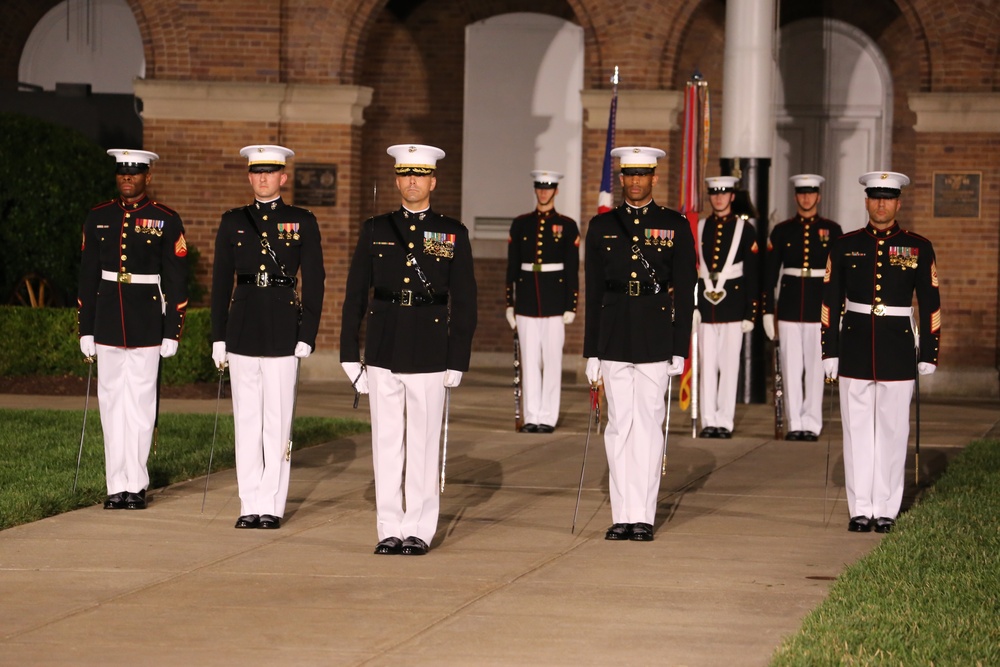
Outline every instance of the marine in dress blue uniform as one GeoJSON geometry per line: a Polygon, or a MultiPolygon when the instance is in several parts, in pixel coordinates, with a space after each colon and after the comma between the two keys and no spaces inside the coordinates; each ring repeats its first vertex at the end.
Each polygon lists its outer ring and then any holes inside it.
{"type": "Polygon", "coordinates": [[[869,172],[858,179],[865,188],[869,221],[865,228],[845,234],[832,244],[825,274],[821,317],[824,368],[828,377],[838,378],[844,437],[845,485],[850,517],[848,529],[855,532],[890,532],[895,524],[902,500],[909,421],[909,408],[916,374],[932,374],[937,368],[941,330],[941,306],[935,254],[930,240],[901,228],[896,220],[902,188],[911,182],[906,175],[894,172],[869,172]],[[920,327],[917,336],[912,301],[916,294],[920,327]]]}
{"type": "Polygon", "coordinates": [[[517,330],[520,344],[522,377],[524,385],[524,425],[521,430],[530,433],[552,433],[559,417],[563,350],[566,326],[575,320],[579,288],[579,252],[580,238],[577,222],[555,211],[555,198],[563,173],[538,169],[531,172],[537,204],[535,210],[514,219],[509,232],[506,283],[506,317],[511,327],[517,330]]]}
{"type": "Polygon", "coordinates": [[[469,233],[462,223],[430,209],[430,196],[436,185],[436,163],[446,154],[439,148],[417,144],[389,146],[387,153],[395,158],[395,184],[401,195],[401,208],[363,221],[347,278],[340,343],[342,367],[358,393],[369,393],[378,541],[374,554],[426,555],[436,531],[439,512],[439,444],[447,389],[457,387],[470,363],[472,338],[477,322],[477,292],[469,233]],[[359,343],[360,327],[368,316],[363,358],[359,343]]]}
{"type": "Polygon", "coordinates": [[[619,147],[611,152],[619,160],[625,201],[617,208],[592,218],[587,232],[585,258],[586,309],[584,347],[587,379],[594,385],[603,377],[607,397],[609,421],[604,436],[609,468],[609,487],[613,523],[604,536],[609,540],[652,541],[666,425],[664,395],[671,377],[681,374],[690,343],[695,278],[695,247],[687,219],[679,213],[656,204],[651,197],[657,160],[666,153],[653,147],[619,147]]]}
{"type": "Polygon", "coordinates": [[[763,324],[766,335],[773,340],[776,334],[780,340],[779,350],[784,382],[784,397],[789,424],[786,440],[816,441],[822,429],[822,403],[824,380],[822,361],[820,321],[825,265],[831,243],[843,233],[840,225],[817,214],[821,197],[820,188],[825,179],[820,175],[800,174],[790,177],[794,187],[797,210],[796,216],[778,224],[771,232],[766,255],[766,283],[762,300],[763,324]],[[779,322],[775,330],[775,313],[779,322]]]}
{"type": "Polygon", "coordinates": [[[755,229],[731,210],[738,178],[727,176],[705,178],[713,213],[698,223],[699,257],[699,281],[695,324],[698,328],[698,352],[702,361],[699,398],[702,409],[703,428],[698,436],[705,438],[730,438],[733,432],[739,367],[739,358],[744,335],[753,329],[758,299],[758,252],[755,229]]]}
{"type": "Polygon", "coordinates": [[[150,151],[113,149],[107,152],[115,158],[119,197],[94,207],[84,223],[78,302],[78,319],[81,350],[86,357],[98,356],[98,394],[105,445],[107,496],[104,509],[145,509],[149,479],[147,464],[156,419],[157,385],[160,358],[173,356],[177,351],[187,305],[186,268],[187,249],[182,220],[174,210],[147,197],[146,187],[151,180],[150,165],[159,157],[150,151]]]}
{"type": "Polygon", "coordinates": [[[284,514],[289,484],[291,431],[299,363],[314,350],[324,295],[325,270],[318,221],[310,211],[285,203],[279,192],[287,180],[286,159],[295,153],[288,148],[272,145],[253,145],[242,148],[239,154],[248,159],[248,178],[255,195],[254,203],[224,212],[216,235],[211,302],[213,359],[220,369],[229,364],[233,398],[237,476],[242,511],[234,527],[278,529],[284,514]]]}

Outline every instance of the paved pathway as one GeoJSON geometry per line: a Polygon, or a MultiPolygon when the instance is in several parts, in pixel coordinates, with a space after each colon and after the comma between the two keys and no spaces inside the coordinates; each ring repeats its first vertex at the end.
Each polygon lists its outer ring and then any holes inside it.
{"type": "MultiPolygon", "coordinates": [[[[579,385],[564,388],[561,427],[552,435],[514,434],[508,373],[492,369],[472,370],[452,396],[447,483],[438,533],[427,557],[377,557],[370,438],[366,433],[295,453],[288,511],[279,531],[237,531],[231,526],[240,510],[233,471],[213,474],[205,513],[200,513],[204,478],[153,491],[146,512],[107,512],[96,506],[0,532],[0,665],[410,665],[765,665],[783,637],[797,630],[803,617],[824,599],[832,580],[880,541],[880,535],[847,534],[839,424],[833,424],[829,489],[824,489],[828,439],[815,443],[774,442],[769,406],[738,406],[736,436],[730,441],[694,440],[676,405],[654,543],[606,543],[602,534],[611,521],[607,497],[607,468],[600,438],[591,441],[576,535],[570,532],[586,429],[587,390],[579,385]]],[[[926,484],[965,443],[997,429],[998,404],[935,404],[922,406],[922,479],[926,484]]],[[[299,414],[367,417],[367,400],[354,412],[344,382],[303,385],[299,414]]],[[[82,407],[81,398],[0,396],[0,407],[82,407]]],[[[163,410],[213,412],[216,401],[164,401],[163,410]]]]}

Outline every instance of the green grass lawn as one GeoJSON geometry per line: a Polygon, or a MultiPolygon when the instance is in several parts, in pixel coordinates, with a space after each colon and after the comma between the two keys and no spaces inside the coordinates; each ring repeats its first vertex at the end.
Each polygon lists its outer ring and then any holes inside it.
{"type": "Polygon", "coordinates": [[[952,463],[930,493],[898,520],[897,529],[883,540],[871,554],[848,568],[833,586],[826,601],[806,618],[799,633],[789,638],[777,649],[772,666],[807,665],[979,666],[1000,665],[1000,441],[990,440],[971,443],[952,463]]]}
{"type": "MultiPolygon", "coordinates": [[[[72,491],[83,420],[83,411],[23,410],[0,409],[0,530],[81,507],[102,502],[106,494],[102,437],[99,411],[89,411],[76,493],[72,491]]],[[[150,489],[205,475],[208,468],[215,416],[210,414],[161,414],[159,424],[159,445],[149,459],[150,489]]],[[[331,441],[348,435],[371,430],[368,423],[351,420],[310,417],[298,417],[294,423],[293,436],[296,449],[331,441]]],[[[234,442],[232,416],[224,415],[218,419],[218,431],[212,464],[213,471],[234,467],[234,442]]]]}

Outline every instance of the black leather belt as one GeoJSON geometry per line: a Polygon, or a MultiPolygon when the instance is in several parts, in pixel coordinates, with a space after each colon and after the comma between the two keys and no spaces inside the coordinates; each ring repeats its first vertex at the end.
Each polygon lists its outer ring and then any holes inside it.
{"type": "Polygon", "coordinates": [[[403,306],[447,305],[448,301],[448,295],[436,293],[432,295],[425,292],[415,292],[411,290],[393,291],[380,288],[374,288],[374,298],[378,300],[386,301],[403,306]]]}
{"type": "Polygon", "coordinates": [[[628,281],[616,280],[606,280],[606,289],[611,292],[622,293],[632,296],[654,295],[662,292],[666,292],[667,288],[663,285],[657,282],[652,282],[633,280],[628,281]]]}
{"type": "Polygon", "coordinates": [[[237,285],[253,285],[261,287],[268,287],[272,286],[281,287],[289,287],[294,288],[297,283],[297,279],[292,277],[262,272],[247,274],[237,274],[237,285]]]}

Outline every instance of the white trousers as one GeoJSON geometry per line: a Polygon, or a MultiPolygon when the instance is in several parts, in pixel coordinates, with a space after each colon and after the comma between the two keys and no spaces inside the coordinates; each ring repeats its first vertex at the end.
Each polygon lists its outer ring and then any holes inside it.
{"type": "Polygon", "coordinates": [[[904,488],[904,480],[909,424],[909,405],[913,392],[914,380],[878,382],[841,376],[839,380],[844,439],[845,484],[850,516],[884,517],[895,518],[899,512],[904,488]]]}
{"type": "Polygon", "coordinates": [[[739,370],[740,353],[743,339],[740,322],[729,322],[725,323],[700,323],[698,331],[699,352],[702,363],[700,390],[699,394],[703,427],[715,427],[733,430],[739,370]]]}
{"type": "Polygon", "coordinates": [[[637,364],[601,360],[601,368],[608,404],[609,421],[604,434],[606,452],[609,465],[609,487],[613,523],[654,523],[661,470],[665,411],[664,395],[667,387],[667,362],[637,364]]]}
{"type": "Polygon", "coordinates": [[[160,347],[124,348],[97,345],[98,383],[98,394],[105,449],[106,483],[109,495],[124,492],[136,493],[147,488],[149,481],[147,466],[156,416],[156,389],[160,347]]]}
{"type": "Polygon", "coordinates": [[[392,536],[404,539],[414,535],[430,545],[436,531],[439,512],[439,484],[438,480],[439,448],[445,397],[444,372],[409,374],[397,374],[381,367],[367,366],[372,429],[372,446],[376,497],[377,531],[379,541],[392,536]]]}
{"type": "Polygon", "coordinates": [[[789,431],[809,431],[818,435],[823,427],[822,406],[825,374],[822,366],[821,323],[778,321],[778,326],[780,357],[782,367],[786,413],[788,419],[789,431]]]}
{"type": "Polygon", "coordinates": [[[235,424],[235,445],[237,477],[241,506],[241,516],[249,514],[283,516],[288,493],[290,466],[286,454],[291,433],[298,363],[296,357],[253,357],[228,353],[235,424]]]}
{"type": "Polygon", "coordinates": [[[545,317],[530,317],[517,315],[516,319],[521,353],[521,366],[524,401],[524,423],[556,425],[559,417],[563,350],[565,335],[565,326],[561,316],[545,317]]]}

